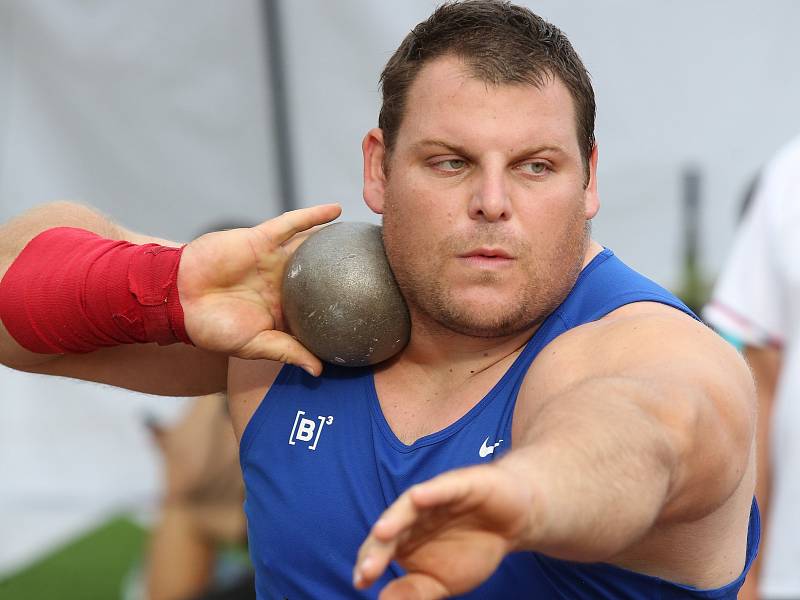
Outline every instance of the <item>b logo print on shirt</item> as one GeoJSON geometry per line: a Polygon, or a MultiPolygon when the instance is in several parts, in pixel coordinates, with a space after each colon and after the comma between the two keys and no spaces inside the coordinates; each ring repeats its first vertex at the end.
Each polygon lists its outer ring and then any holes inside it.
{"type": "Polygon", "coordinates": [[[315,450],[319,441],[324,425],[332,425],[334,418],[333,416],[317,416],[316,420],[304,417],[306,413],[302,410],[298,410],[294,422],[289,438],[288,445],[294,445],[298,442],[305,442],[314,441],[308,445],[308,450],[315,450]]]}

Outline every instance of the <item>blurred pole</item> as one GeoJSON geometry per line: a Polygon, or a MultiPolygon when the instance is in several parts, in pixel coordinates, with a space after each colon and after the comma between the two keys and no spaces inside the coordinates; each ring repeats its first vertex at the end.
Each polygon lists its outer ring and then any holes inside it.
{"type": "Polygon", "coordinates": [[[274,125],[277,174],[281,198],[279,204],[284,212],[298,207],[296,193],[289,107],[289,92],[285,75],[285,66],[282,35],[282,24],[279,0],[261,0],[263,28],[269,72],[267,80],[270,87],[269,92],[272,98],[272,116],[274,125]]]}
{"type": "Polygon", "coordinates": [[[692,165],[684,168],[683,173],[683,220],[684,242],[684,267],[686,271],[695,270],[697,265],[699,240],[700,196],[701,175],[698,167],[692,165]]]}
{"type": "Polygon", "coordinates": [[[701,172],[699,167],[695,165],[687,165],[682,172],[682,220],[683,242],[683,267],[681,291],[680,296],[686,304],[697,313],[706,301],[709,288],[708,283],[704,280],[700,263],[700,230],[702,201],[701,196],[701,172]]]}

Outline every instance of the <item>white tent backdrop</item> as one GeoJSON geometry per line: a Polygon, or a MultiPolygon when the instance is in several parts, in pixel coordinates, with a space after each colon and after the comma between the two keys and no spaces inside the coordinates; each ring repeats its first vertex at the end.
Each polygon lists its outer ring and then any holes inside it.
{"type": "Polygon", "coordinates": [[[276,213],[271,199],[278,194],[273,170],[274,158],[263,26],[258,0],[219,2],[212,0],[146,0],[134,2],[54,2],[47,0],[12,0],[0,3],[0,220],[44,201],[67,198],[91,203],[133,229],[176,239],[186,239],[220,219],[254,220],[267,218],[276,213]]]}

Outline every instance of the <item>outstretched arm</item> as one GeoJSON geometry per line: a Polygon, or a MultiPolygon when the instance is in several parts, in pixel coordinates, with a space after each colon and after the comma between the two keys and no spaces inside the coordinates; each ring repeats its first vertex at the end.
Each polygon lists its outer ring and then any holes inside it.
{"type": "Polygon", "coordinates": [[[735,351],[707,328],[679,314],[637,314],[633,308],[628,315],[593,325],[590,331],[578,332],[550,351],[532,374],[541,382],[547,376],[552,383],[543,385],[547,398],[530,403],[515,426],[515,442],[520,448],[507,456],[502,467],[518,472],[538,497],[539,517],[521,544],[565,559],[587,561],[608,560],[641,539],[653,526],[698,520],[720,507],[736,491],[750,463],[755,422],[754,388],[748,369],[735,351]],[[569,376],[548,375],[560,369],[569,376]]]}
{"type": "MultiPolygon", "coordinates": [[[[92,380],[151,393],[183,395],[199,395],[224,389],[228,355],[263,358],[302,365],[312,372],[320,372],[320,362],[290,336],[280,331],[280,280],[285,263],[296,245],[293,235],[337,217],[341,209],[333,204],[292,211],[252,228],[207,234],[188,244],[182,254],[177,275],[177,286],[183,311],[186,334],[195,346],[179,344],[164,346],[141,344],[103,348],[84,354],[42,354],[24,349],[4,327],[0,328],[0,362],[20,370],[92,380]]],[[[169,246],[177,244],[139,235],[124,229],[85,207],[68,203],[56,203],[36,209],[8,223],[0,231],[0,276],[4,275],[31,239],[51,227],[69,226],[89,230],[107,239],[128,241],[138,244],[153,242],[169,246]]]]}
{"type": "MultiPolygon", "coordinates": [[[[752,485],[752,477],[742,479],[749,465],[755,416],[752,382],[741,358],[706,328],[664,308],[643,305],[622,309],[605,320],[565,333],[542,352],[528,374],[519,397],[513,432],[513,449],[496,463],[451,471],[407,491],[382,516],[361,549],[354,576],[358,588],[371,585],[393,558],[399,561],[410,574],[388,585],[381,598],[398,598],[411,589],[421,598],[438,598],[469,591],[489,576],[508,552],[529,549],[567,560],[609,562],[670,525],[695,521],[718,510],[737,491],[752,485]]],[[[751,489],[738,494],[746,498],[742,505],[748,510],[751,489]]]]}

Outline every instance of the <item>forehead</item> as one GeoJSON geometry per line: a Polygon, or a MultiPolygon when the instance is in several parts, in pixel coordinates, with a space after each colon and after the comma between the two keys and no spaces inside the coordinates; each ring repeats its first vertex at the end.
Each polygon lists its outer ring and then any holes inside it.
{"type": "Polygon", "coordinates": [[[571,152],[579,153],[574,102],[567,87],[556,77],[548,78],[542,87],[521,83],[495,85],[475,78],[462,60],[449,56],[432,61],[423,67],[410,87],[406,101],[405,112],[398,134],[397,145],[412,144],[423,138],[443,139],[480,147],[497,145],[511,146],[544,143],[556,144],[571,152]]]}

